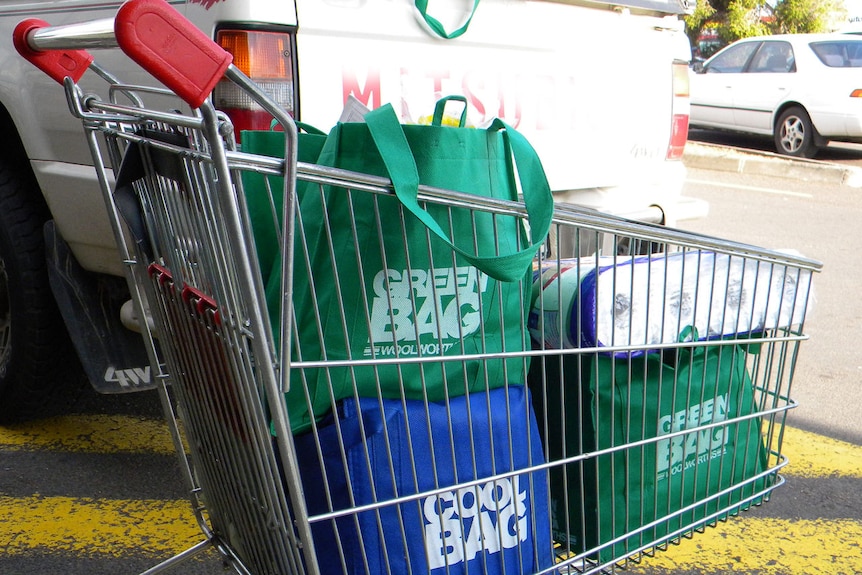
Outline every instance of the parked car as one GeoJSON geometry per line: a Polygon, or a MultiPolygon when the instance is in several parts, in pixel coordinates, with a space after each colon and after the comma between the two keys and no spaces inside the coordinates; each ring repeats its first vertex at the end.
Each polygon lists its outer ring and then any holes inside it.
{"type": "Polygon", "coordinates": [[[798,157],[811,158],[830,141],[862,142],[862,37],[839,34],[798,34],[753,37],[737,41],[719,52],[696,69],[691,79],[691,127],[728,130],[772,136],[778,153],[798,157]]]}

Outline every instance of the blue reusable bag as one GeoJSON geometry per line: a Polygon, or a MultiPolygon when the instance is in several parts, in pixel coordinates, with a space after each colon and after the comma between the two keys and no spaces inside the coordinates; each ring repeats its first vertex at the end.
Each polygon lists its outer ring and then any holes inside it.
{"type": "Polygon", "coordinates": [[[526,386],[510,386],[453,398],[448,403],[365,398],[344,400],[337,421],[331,418],[317,432],[322,460],[313,433],[295,437],[309,515],[349,510],[343,517],[311,523],[321,573],[437,573],[451,575],[465,573],[532,573],[553,565],[546,471],[537,471],[482,481],[483,477],[494,476],[545,462],[537,426],[526,386]],[[357,513],[352,508],[442,489],[437,493],[357,513]],[[444,488],[476,480],[478,485],[448,490],[444,488]]]}

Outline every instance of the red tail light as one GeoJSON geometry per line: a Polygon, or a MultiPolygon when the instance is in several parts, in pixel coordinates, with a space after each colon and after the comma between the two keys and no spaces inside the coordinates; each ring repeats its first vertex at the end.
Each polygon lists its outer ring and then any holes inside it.
{"type": "Polygon", "coordinates": [[[672,120],[671,136],[666,157],[670,160],[677,160],[682,159],[687,138],[689,123],[689,115],[674,114],[672,120]]]}
{"type": "MultiPolygon", "coordinates": [[[[247,75],[283,108],[294,116],[297,110],[297,96],[294,34],[290,31],[221,29],[216,32],[216,41],[234,57],[234,64],[247,75]]],[[[269,129],[272,117],[250,98],[248,94],[229,81],[223,80],[216,87],[213,93],[214,104],[231,118],[237,134],[242,130],[255,129],[269,129]]]]}
{"type": "Polygon", "coordinates": [[[689,71],[687,63],[675,62],[673,66],[673,88],[672,123],[666,158],[670,160],[678,160],[682,159],[688,134],[690,106],[689,71]]]}

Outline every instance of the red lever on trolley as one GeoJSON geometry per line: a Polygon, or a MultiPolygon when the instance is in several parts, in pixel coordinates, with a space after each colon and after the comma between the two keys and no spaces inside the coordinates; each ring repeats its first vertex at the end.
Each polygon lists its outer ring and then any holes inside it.
{"type": "Polygon", "coordinates": [[[232,56],[192,24],[179,12],[163,0],[128,0],[119,10],[115,19],[115,38],[125,53],[195,109],[205,101],[232,61],[232,56]]]}
{"type": "Polygon", "coordinates": [[[93,57],[85,50],[52,50],[40,51],[32,49],[27,41],[30,33],[50,25],[45,21],[38,19],[28,19],[20,22],[16,27],[13,33],[13,43],[19,54],[56,81],[62,85],[67,76],[77,83],[93,61],[93,57]]]}
{"type": "Polygon", "coordinates": [[[186,285],[183,289],[181,295],[184,302],[195,310],[200,317],[206,319],[212,319],[215,325],[221,325],[221,318],[217,303],[214,299],[196,288],[186,285]]]}

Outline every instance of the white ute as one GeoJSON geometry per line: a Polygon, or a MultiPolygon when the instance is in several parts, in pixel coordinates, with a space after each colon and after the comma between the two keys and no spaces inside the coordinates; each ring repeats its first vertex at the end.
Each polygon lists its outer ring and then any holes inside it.
{"type": "MultiPolygon", "coordinates": [[[[689,126],[688,69],[690,50],[680,17],[694,6],[685,0],[625,0],[610,3],[585,0],[480,0],[464,33],[448,40],[432,32],[410,0],[201,0],[170,3],[235,55],[233,61],[303,121],[326,131],[336,122],[350,95],[371,109],[391,101],[407,123],[421,121],[439,97],[461,93],[469,102],[468,123],[479,126],[497,116],[524,133],[539,152],[557,200],[637,219],[669,224],[705,213],[701,204],[683,201],[681,194],[685,171],[681,160],[689,126]]],[[[0,4],[0,131],[0,421],[44,412],[79,380],[76,354],[94,388],[104,392],[132,391],[153,385],[139,338],[122,325],[120,309],[129,297],[80,123],[69,115],[62,90],[17,54],[12,45],[12,30],[24,18],[39,18],[54,26],[112,17],[121,3],[101,0],[3,0],[0,4]]],[[[269,119],[228,86],[219,84],[213,95],[216,106],[230,114],[237,130],[269,127],[269,119]]],[[[432,0],[427,9],[449,32],[463,26],[474,3],[467,0],[432,0]]],[[[131,83],[146,83],[149,76],[116,51],[94,53],[96,59],[131,83]]],[[[80,83],[85,90],[102,91],[104,83],[87,72],[80,83]]]]}

